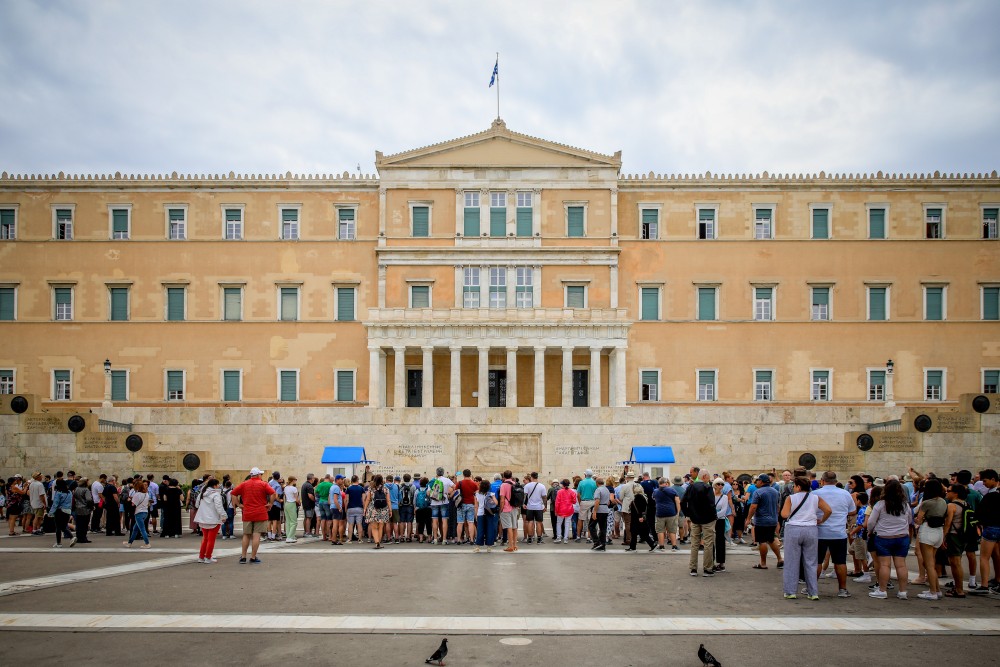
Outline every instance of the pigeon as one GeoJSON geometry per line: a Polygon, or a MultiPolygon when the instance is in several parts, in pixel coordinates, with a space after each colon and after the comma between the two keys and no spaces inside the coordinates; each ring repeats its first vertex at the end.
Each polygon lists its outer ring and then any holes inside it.
{"type": "Polygon", "coordinates": [[[699,644],[698,656],[702,663],[704,665],[712,667],[721,667],[721,663],[709,652],[705,648],[703,644],[699,644]]]}
{"type": "Polygon", "coordinates": [[[443,661],[448,652],[448,639],[444,638],[437,650],[429,659],[425,660],[425,664],[436,664],[440,666],[446,665],[443,661]]]}

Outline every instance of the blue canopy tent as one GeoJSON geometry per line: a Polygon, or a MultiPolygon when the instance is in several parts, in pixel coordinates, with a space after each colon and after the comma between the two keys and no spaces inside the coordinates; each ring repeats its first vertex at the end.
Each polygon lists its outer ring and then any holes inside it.
{"type": "Polygon", "coordinates": [[[648,472],[655,476],[670,476],[669,464],[676,463],[672,447],[668,446],[643,446],[631,448],[629,460],[620,462],[620,465],[639,467],[639,473],[648,472]],[[659,468],[654,475],[653,468],[659,468]]]}
{"type": "Polygon", "coordinates": [[[327,466],[327,473],[332,474],[339,473],[349,477],[355,473],[355,466],[377,465],[378,461],[368,460],[364,447],[334,446],[329,446],[324,448],[321,459],[321,463],[327,466]],[[343,472],[334,469],[339,467],[343,472]]]}

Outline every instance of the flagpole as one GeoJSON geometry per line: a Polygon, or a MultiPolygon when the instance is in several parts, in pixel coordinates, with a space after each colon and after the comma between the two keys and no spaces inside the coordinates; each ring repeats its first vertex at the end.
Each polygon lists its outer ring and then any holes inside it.
{"type": "Polygon", "coordinates": [[[500,103],[499,99],[500,85],[500,78],[498,70],[499,51],[496,54],[496,61],[497,73],[496,77],[497,79],[496,83],[497,91],[497,119],[500,119],[500,103]]]}

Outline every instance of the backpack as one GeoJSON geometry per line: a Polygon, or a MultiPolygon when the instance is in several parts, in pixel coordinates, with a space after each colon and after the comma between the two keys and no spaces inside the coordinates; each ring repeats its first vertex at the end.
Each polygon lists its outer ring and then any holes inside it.
{"type": "Polygon", "coordinates": [[[445,500],[444,484],[440,479],[436,478],[431,481],[429,490],[428,491],[428,495],[431,501],[441,501],[445,500]]]}
{"type": "Polygon", "coordinates": [[[484,509],[484,514],[487,516],[493,516],[497,511],[498,507],[498,503],[492,492],[487,492],[483,505],[484,509]]]}
{"type": "Polygon", "coordinates": [[[399,505],[407,507],[413,505],[413,486],[405,482],[401,487],[399,505]]]}
{"type": "Polygon", "coordinates": [[[386,492],[383,486],[382,488],[374,491],[373,496],[373,504],[376,510],[386,509],[387,505],[386,492]]]}
{"type": "Polygon", "coordinates": [[[975,511],[966,503],[954,502],[960,508],[961,514],[961,519],[959,524],[958,533],[962,540],[966,545],[975,544],[979,538],[979,522],[975,515],[975,511]]]}
{"type": "Polygon", "coordinates": [[[519,481],[516,481],[511,491],[511,497],[510,502],[513,508],[522,508],[525,500],[524,488],[519,481]]]}
{"type": "Polygon", "coordinates": [[[428,496],[427,490],[425,488],[421,488],[417,493],[415,499],[415,504],[416,508],[420,509],[424,509],[430,507],[430,500],[428,496]]]}

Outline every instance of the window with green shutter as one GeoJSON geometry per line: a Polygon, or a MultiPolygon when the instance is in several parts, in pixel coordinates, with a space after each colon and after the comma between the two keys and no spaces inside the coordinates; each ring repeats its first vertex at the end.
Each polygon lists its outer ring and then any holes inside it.
{"type": "Polygon", "coordinates": [[[169,287],[167,290],[167,321],[181,321],[185,320],[185,288],[181,287],[169,287]]]}
{"type": "Polygon", "coordinates": [[[297,401],[297,379],[298,375],[297,371],[291,370],[282,370],[280,373],[280,401],[297,401]]]}
{"type": "Polygon", "coordinates": [[[73,209],[57,209],[55,212],[56,220],[55,239],[60,240],[71,240],[73,237],[73,209]]]}
{"type": "Polygon", "coordinates": [[[643,287],[641,290],[641,320],[645,320],[652,321],[659,320],[659,288],[653,287],[643,287]]]}
{"type": "Polygon", "coordinates": [[[127,381],[128,376],[126,370],[111,370],[111,401],[128,401],[127,381]]]}
{"type": "Polygon", "coordinates": [[[227,208],[225,211],[225,239],[230,240],[238,240],[242,239],[243,210],[238,208],[227,208]]]}
{"type": "Polygon", "coordinates": [[[584,221],[584,206],[569,206],[567,209],[567,237],[583,237],[585,232],[584,221]]]}
{"type": "Polygon", "coordinates": [[[655,370],[643,370],[641,373],[641,401],[655,401],[659,400],[658,395],[658,372],[655,370]]]}
{"type": "Polygon", "coordinates": [[[112,239],[129,239],[129,209],[112,209],[112,239]]]}
{"type": "Polygon", "coordinates": [[[659,210],[654,208],[645,208],[641,210],[641,232],[640,237],[644,240],[651,240],[658,239],[659,210]]]}
{"type": "Polygon", "coordinates": [[[73,291],[71,287],[54,288],[55,310],[55,319],[58,321],[67,321],[72,320],[73,314],[73,291]]]}
{"type": "Polygon", "coordinates": [[[829,298],[829,287],[814,287],[812,290],[812,319],[815,321],[824,321],[830,319],[829,298]]]}
{"type": "Polygon", "coordinates": [[[885,220],[885,209],[881,208],[873,208],[869,210],[869,239],[886,239],[885,220]]]}
{"type": "Polygon", "coordinates": [[[580,309],[585,308],[585,304],[586,286],[566,286],[566,307],[569,308],[580,309]]]}
{"type": "Polygon", "coordinates": [[[707,321],[712,321],[717,319],[716,310],[716,300],[717,288],[703,288],[698,288],[698,320],[707,321]]]}
{"type": "Polygon", "coordinates": [[[354,401],[354,380],[355,372],[352,370],[337,370],[336,387],[336,400],[346,402],[354,401]]]}
{"type": "MultiPolygon", "coordinates": [[[[519,237],[531,237],[533,226],[533,210],[531,206],[523,206],[519,205],[516,210],[516,235],[519,237]]],[[[530,192],[527,201],[530,204],[530,192]]],[[[521,198],[519,192],[519,202],[521,198]]]]}
{"type": "Polygon", "coordinates": [[[110,300],[111,304],[110,311],[110,321],[124,321],[128,320],[128,298],[129,292],[128,288],[118,287],[120,288],[110,288],[110,300]]]}
{"type": "Polygon", "coordinates": [[[926,385],[925,400],[944,400],[943,385],[943,371],[939,370],[926,370],[926,385]]]}
{"type": "Polygon", "coordinates": [[[53,373],[53,381],[54,400],[71,400],[71,374],[69,370],[55,370],[53,373]]]}
{"type": "Polygon", "coordinates": [[[1000,369],[990,369],[983,372],[983,392],[986,393],[996,394],[1000,388],[1000,369]]]}
{"type": "Polygon", "coordinates": [[[829,371],[812,371],[811,396],[812,400],[817,401],[826,401],[830,399],[829,388],[829,371]]]}
{"type": "Polygon", "coordinates": [[[982,288],[983,300],[983,304],[982,308],[983,320],[990,320],[995,321],[1000,319],[1000,287],[990,286],[982,288]]]}
{"type": "Polygon", "coordinates": [[[16,210],[5,208],[0,210],[0,239],[5,240],[12,240],[16,239],[16,210]]]}
{"type": "Polygon", "coordinates": [[[497,238],[506,236],[506,192],[491,192],[490,223],[490,236],[497,238]]]}
{"type": "Polygon", "coordinates": [[[179,401],[184,400],[184,372],[180,370],[167,370],[167,401],[179,401]]]}
{"type": "Polygon", "coordinates": [[[940,287],[925,287],[925,319],[929,321],[938,321],[944,318],[943,302],[944,288],[940,287]]]}
{"type": "Polygon", "coordinates": [[[356,236],[356,210],[353,208],[337,208],[338,218],[338,239],[343,240],[354,240],[356,236]]]}
{"type": "Polygon", "coordinates": [[[412,206],[412,233],[413,237],[429,237],[429,207],[425,206],[412,206]]]}
{"type": "Polygon", "coordinates": [[[413,285],[411,288],[411,308],[430,308],[430,287],[426,285],[413,285]]]}
{"type": "Polygon", "coordinates": [[[871,401],[881,401],[885,400],[886,371],[869,371],[869,378],[868,399],[871,401]]]}
{"type": "Polygon", "coordinates": [[[480,234],[480,193],[475,191],[466,191],[464,194],[464,204],[463,233],[465,237],[477,238],[480,234]]]}
{"type": "Polygon", "coordinates": [[[829,210],[824,208],[817,208],[812,210],[812,239],[829,239],[829,210]]]}
{"type": "Polygon", "coordinates": [[[13,394],[15,391],[15,381],[13,369],[0,369],[0,394],[13,394]]]}
{"type": "Polygon", "coordinates": [[[943,237],[943,221],[941,208],[927,208],[925,214],[925,228],[926,226],[925,237],[928,239],[938,239],[943,237]]]}
{"type": "Polygon", "coordinates": [[[224,288],[224,320],[229,321],[238,321],[242,319],[242,289],[238,287],[233,287],[229,288],[224,288]]]}
{"type": "Polygon", "coordinates": [[[754,319],[760,321],[769,321],[773,319],[773,288],[767,287],[756,287],[754,290],[754,319]]]}
{"type": "Polygon", "coordinates": [[[773,396],[772,387],[772,380],[773,372],[769,370],[757,370],[755,373],[754,399],[758,401],[771,401],[773,396]]]}
{"type": "Polygon", "coordinates": [[[711,401],[715,400],[716,394],[716,372],[713,370],[702,370],[698,372],[698,401],[711,401]]]}
{"type": "Polygon", "coordinates": [[[872,287],[868,289],[869,307],[868,319],[872,321],[883,321],[887,319],[887,288],[881,287],[872,287]]]}
{"type": "Polygon", "coordinates": [[[299,291],[297,287],[282,287],[280,290],[280,319],[283,321],[293,321],[298,320],[298,297],[299,291]]]}
{"type": "Polygon", "coordinates": [[[998,213],[1000,209],[996,208],[984,208],[982,218],[983,229],[982,234],[982,239],[997,239],[1000,234],[998,234],[998,213]]]}
{"type": "Polygon", "coordinates": [[[773,235],[772,232],[772,210],[769,208],[760,208],[755,209],[754,236],[755,239],[771,239],[773,235]]]}
{"type": "Polygon", "coordinates": [[[299,210],[294,208],[281,209],[282,228],[281,229],[281,238],[287,240],[294,240],[299,238],[299,210]]]}
{"type": "Polygon", "coordinates": [[[0,289],[0,321],[14,321],[16,318],[16,292],[14,287],[4,287],[0,289]]]}
{"type": "Polygon", "coordinates": [[[711,240],[716,238],[716,213],[715,209],[699,209],[698,214],[698,238],[702,240],[711,240]]]}
{"type": "Polygon", "coordinates": [[[168,238],[174,240],[181,240],[186,238],[186,211],[183,209],[173,209],[168,209],[168,238]]]}
{"type": "Polygon", "coordinates": [[[223,400],[230,402],[241,400],[241,372],[238,370],[223,370],[223,400]]]}
{"type": "Polygon", "coordinates": [[[337,295],[337,310],[336,317],[337,321],[355,321],[355,288],[351,287],[339,287],[336,289],[337,295]]]}

